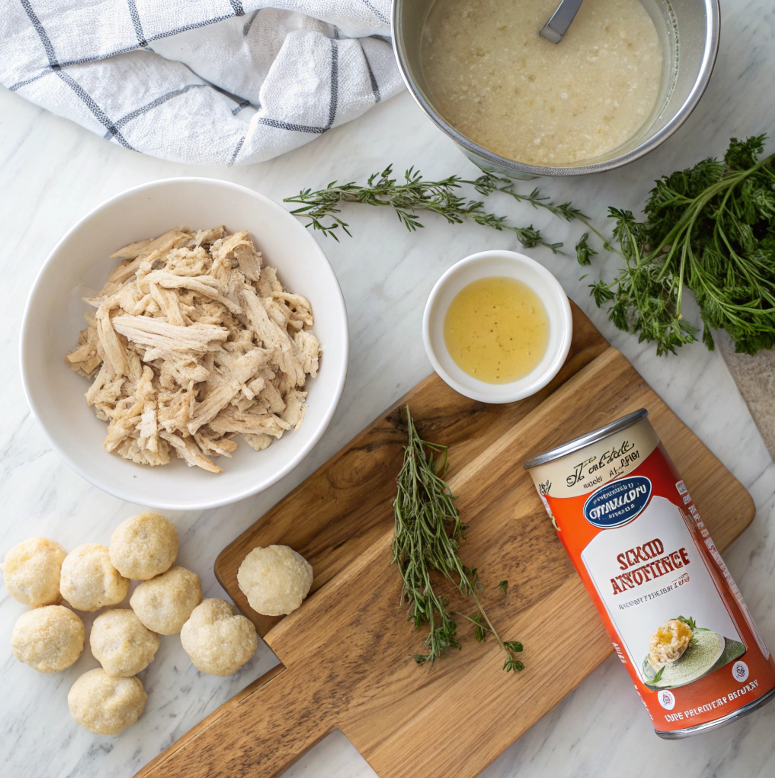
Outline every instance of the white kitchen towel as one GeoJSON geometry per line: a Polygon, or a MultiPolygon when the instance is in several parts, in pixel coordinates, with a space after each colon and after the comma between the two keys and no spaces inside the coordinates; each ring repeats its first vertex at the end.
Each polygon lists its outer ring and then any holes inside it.
{"type": "Polygon", "coordinates": [[[390,41],[390,0],[0,0],[0,82],[12,91],[127,148],[170,160],[211,165],[240,165],[266,160],[309,142],[323,132],[358,117],[375,104],[394,95],[402,88],[390,41]]]}

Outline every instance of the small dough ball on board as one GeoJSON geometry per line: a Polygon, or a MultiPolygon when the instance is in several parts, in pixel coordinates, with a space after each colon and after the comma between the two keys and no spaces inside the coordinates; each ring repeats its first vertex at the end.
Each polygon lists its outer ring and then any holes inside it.
{"type": "Polygon", "coordinates": [[[128,592],[129,580],[121,575],[111,563],[108,549],[100,544],[92,543],[79,546],[68,554],[62,565],[60,588],[61,594],[74,609],[92,613],[101,607],[117,604],[125,598],[128,592]]]}
{"type": "Polygon", "coordinates": [[[61,601],[60,588],[60,571],[67,553],[60,544],[42,537],[33,537],[16,545],[8,552],[2,565],[4,584],[9,594],[20,603],[34,608],[46,605],[57,604],[61,601]]]}
{"type": "Polygon", "coordinates": [[[110,541],[109,550],[111,562],[123,577],[135,580],[148,580],[167,571],[173,564],[178,552],[178,534],[171,521],[159,513],[147,512],[132,517],[119,524],[114,531],[110,541]]]}
{"type": "Polygon", "coordinates": [[[31,610],[21,615],[15,624],[12,634],[12,649],[15,657],[40,673],[51,673],[61,671],[72,665],[80,656],[83,650],[85,639],[85,627],[79,616],[69,609],[60,605],[50,605],[31,610]]]}
{"type": "Polygon", "coordinates": [[[184,624],[181,633],[182,646],[197,669],[204,673],[219,676],[232,675],[253,656],[257,648],[257,637],[255,628],[251,621],[242,615],[234,615],[231,606],[226,601],[215,598],[207,598],[194,609],[189,620],[184,624]]]}
{"type": "Polygon", "coordinates": [[[299,607],[309,591],[313,580],[313,568],[298,552],[285,545],[272,545],[265,548],[257,547],[246,556],[239,569],[237,578],[239,587],[246,596],[251,607],[260,614],[271,616],[287,615],[299,607]]]}
{"type": "Polygon", "coordinates": [[[178,634],[193,610],[202,600],[201,582],[199,576],[185,568],[176,565],[166,572],[140,584],[134,591],[130,600],[130,605],[143,625],[153,632],[164,635],[178,634]]]}
{"type": "Polygon", "coordinates": [[[85,673],[78,678],[68,693],[68,705],[73,719],[92,733],[106,735],[116,735],[137,721],[145,706],[147,696],[141,681],[135,677],[127,678],[110,676],[102,669],[97,668],[85,673]]]}
{"type": "Polygon", "coordinates": [[[131,677],[142,671],[152,662],[160,644],[159,637],[143,625],[131,609],[112,609],[106,611],[95,619],[90,634],[90,644],[93,655],[100,663],[107,674],[113,676],[131,677]]]}

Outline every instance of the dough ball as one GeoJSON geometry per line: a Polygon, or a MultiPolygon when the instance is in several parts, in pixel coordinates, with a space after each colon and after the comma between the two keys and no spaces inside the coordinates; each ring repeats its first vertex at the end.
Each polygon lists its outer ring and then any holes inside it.
{"type": "Polygon", "coordinates": [[[255,627],[250,620],[241,615],[234,615],[231,606],[224,600],[213,598],[203,600],[193,611],[181,631],[181,644],[196,668],[202,672],[217,676],[227,676],[233,674],[252,657],[257,647],[257,639],[255,627]]]}
{"type": "Polygon", "coordinates": [[[272,616],[286,615],[298,608],[308,593],[313,580],[313,570],[311,565],[299,554],[288,546],[280,545],[272,545],[265,548],[259,547],[252,550],[243,561],[239,569],[237,578],[239,587],[246,596],[251,607],[260,614],[272,616]]]}
{"type": "Polygon", "coordinates": [[[178,537],[174,525],[163,515],[153,512],[147,512],[132,517],[121,523],[113,532],[109,548],[111,562],[121,575],[133,580],[148,580],[168,570],[174,562],[178,551],[178,537]]]}
{"type": "Polygon", "coordinates": [[[130,600],[130,605],[144,626],[156,633],[165,635],[178,634],[194,609],[202,601],[202,590],[199,576],[189,570],[176,565],[166,572],[140,584],[134,591],[130,600]]]}
{"type": "Polygon", "coordinates": [[[143,625],[131,609],[113,609],[106,611],[95,619],[90,634],[90,644],[93,655],[100,663],[107,674],[113,676],[131,677],[142,671],[149,665],[160,645],[159,637],[143,625]]]}
{"type": "Polygon", "coordinates": [[[73,685],[68,694],[68,705],[73,719],[92,733],[106,735],[116,735],[137,721],[143,710],[147,699],[146,693],[140,680],[135,677],[127,678],[110,676],[101,669],[93,669],[80,676],[73,685]]]}
{"type": "Polygon", "coordinates": [[[10,595],[20,603],[34,608],[46,605],[57,604],[61,601],[60,588],[60,570],[67,554],[63,547],[57,543],[42,537],[34,537],[17,544],[6,555],[2,568],[5,587],[10,595]]]}
{"type": "Polygon", "coordinates": [[[72,607],[78,610],[89,612],[95,611],[101,607],[117,604],[126,597],[129,586],[129,580],[121,575],[111,563],[108,549],[104,545],[91,543],[79,546],[67,555],[62,565],[60,589],[62,595],[72,607]]]}
{"type": "Polygon", "coordinates": [[[16,658],[41,673],[51,673],[60,671],[72,665],[80,656],[83,650],[85,639],[85,628],[81,619],[72,611],[62,605],[50,605],[31,610],[21,615],[15,624],[12,634],[12,649],[16,658]]]}

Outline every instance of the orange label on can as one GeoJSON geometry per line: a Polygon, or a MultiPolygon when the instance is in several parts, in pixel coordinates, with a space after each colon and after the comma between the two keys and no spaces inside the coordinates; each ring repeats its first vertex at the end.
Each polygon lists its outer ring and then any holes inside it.
{"type": "Polygon", "coordinates": [[[597,608],[612,641],[659,733],[673,733],[725,719],[775,688],[775,664],[733,578],[717,550],[684,483],[646,417],[629,427],[591,445],[529,470],[564,545],[597,608]]]}

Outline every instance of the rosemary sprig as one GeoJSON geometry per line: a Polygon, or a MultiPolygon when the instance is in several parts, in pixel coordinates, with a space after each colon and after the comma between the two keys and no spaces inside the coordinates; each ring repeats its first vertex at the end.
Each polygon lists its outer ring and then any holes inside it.
{"type": "Polygon", "coordinates": [[[504,670],[518,672],[525,667],[514,655],[523,649],[517,641],[503,642],[483,608],[477,592],[479,585],[476,569],[463,564],[459,555],[460,543],[466,529],[454,504],[454,499],[444,479],[447,467],[447,447],[422,440],[417,431],[408,406],[405,406],[408,436],[402,468],[397,479],[397,496],[393,504],[395,523],[391,562],[398,566],[403,581],[402,600],[409,605],[409,619],[416,629],[427,623],[430,632],[424,643],[428,654],[414,654],[416,663],[434,662],[446,649],[462,647],[457,638],[457,625],[449,608],[447,599],[434,588],[433,573],[439,574],[453,584],[462,597],[472,596],[477,608],[475,617],[463,616],[477,625],[476,640],[483,640],[486,632],[491,632],[506,655],[504,670]]]}
{"type": "Polygon", "coordinates": [[[531,226],[519,227],[508,224],[505,216],[499,216],[485,210],[483,201],[466,198],[459,193],[463,186],[471,186],[479,194],[486,197],[496,192],[503,192],[518,201],[530,203],[533,207],[545,209],[568,221],[579,218],[586,219],[568,203],[557,205],[551,202],[536,189],[527,196],[516,193],[513,180],[486,172],[472,181],[455,175],[436,181],[425,180],[420,171],[412,167],[405,171],[403,182],[393,177],[392,165],[388,165],[382,172],[371,175],[365,187],[352,182],[341,184],[335,180],[319,191],[304,190],[294,197],[285,198],[284,202],[302,204],[291,213],[310,218],[307,226],[337,240],[340,229],[350,237],[349,224],[340,218],[342,203],[353,203],[392,208],[401,222],[410,232],[424,227],[418,214],[422,212],[437,213],[449,223],[460,224],[467,220],[500,231],[512,231],[525,248],[542,245],[556,253],[563,244],[546,242],[539,230],[531,226]]]}

